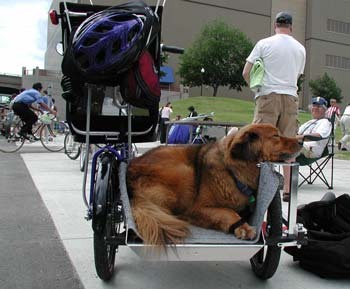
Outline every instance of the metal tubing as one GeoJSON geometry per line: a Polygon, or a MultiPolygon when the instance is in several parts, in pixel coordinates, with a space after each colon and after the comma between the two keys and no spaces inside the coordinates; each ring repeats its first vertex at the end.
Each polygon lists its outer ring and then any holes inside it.
{"type": "Polygon", "coordinates": [[[290,167],[290,199],[288,213],[288,231],[289,235],[294,233],[294,229],[296,225],[297,215],[297,201],[298,183],[299,167],[299,163],[292,163],[290,167]]]}
{"type": "Polygon", "coordinates": [[[87,115],[86,122],[86,135],[85,139],[86,145],[86,151],[85,158],[84,163],[85,161],[83,180],[83,185],[82,189],[83,199],[85,204],[89,209],[89,205],[86,196],[86,190],[87,174],[88,170],[89,152],[89,145],[90,119],[91,102],[92,94],[92,89],[90,85],[88,85],[88,96],[86,112],[86,117],[87,115]]]}
{"type": "Polygon", "coordinates": [[[132,126],[131,115],[132,111],[131,106],[129,103],[127,107],[128,117],[127,115],[128,119],[128,160],[130,161],[132,157],[132,126]]]}

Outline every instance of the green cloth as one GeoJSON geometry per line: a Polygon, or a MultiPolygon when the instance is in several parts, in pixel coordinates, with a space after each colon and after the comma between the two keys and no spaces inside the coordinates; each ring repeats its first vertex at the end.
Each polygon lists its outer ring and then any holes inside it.
{"type": "Polygon", "coordinates": [[[262,59],[261,58],[257,58],[254,63],[250,72],[250,87],[251,89],[256,91],[257,90],[261,87],[263,83],[264,70],[264,64],[262,59]]]}

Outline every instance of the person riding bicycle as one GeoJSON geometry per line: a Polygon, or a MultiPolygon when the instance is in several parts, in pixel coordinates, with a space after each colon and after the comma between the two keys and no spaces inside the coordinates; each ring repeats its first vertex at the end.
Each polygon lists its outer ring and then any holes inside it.
{"type": "Polygon", "coordinates": [[[33,84],[32,88],[24,91],[18,95],[14,98],[13,109],[14,113],[20,117],[24,124],[18,134],[24,137],[33,136],[32,129],[33,124],[38,120],[37,115],[32,110],[41,111],[38,107],[37,109],[33,104],[39,104],[39,106],[55,115],[57,114],[57,112],[44,103],[41,93],[42,89],[43,89],[42,84],[39,82],[33,84]]]}

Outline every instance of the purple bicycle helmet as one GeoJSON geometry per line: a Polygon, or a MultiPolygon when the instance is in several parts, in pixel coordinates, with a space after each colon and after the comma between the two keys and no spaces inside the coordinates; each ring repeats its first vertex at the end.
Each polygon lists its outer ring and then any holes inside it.
{"type": "Polygon", "coordinates": [[[71,52],[77,68],[83,76],[92,77],[113,77],[117,74],[127,70],[138,58],[143,49],[148,45],[147,41],[151,32],[150,41],[159,30],[158,22],[157,18],[149,7],[139,5],[133,8],[132,6],[124,7],[121,5],[94,14],[88,18],[77,28],[72,41],[71,52]]]}

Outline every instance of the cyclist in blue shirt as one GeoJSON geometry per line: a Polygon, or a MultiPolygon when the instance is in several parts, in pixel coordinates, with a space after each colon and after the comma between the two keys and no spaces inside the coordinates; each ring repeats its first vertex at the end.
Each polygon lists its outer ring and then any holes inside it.
{"type": "Polygon", "coordinates": [[[29,135],[33,135],[32,130],[33,125],[38,119],[37,115],[32,110],[42,111],[34,106],[33,105],[34,103],[39,104],[41,108],[45,109],[55,115],[57,114],[55,110],[51,109],[49,106],[44,103],[41,93],[42,89],[42,84],[38,82],[39,83],[34,83],[32,89],[25,90],[21,93],[14,99],[13,108],[14,113],[18,115],[24,123],[19,133],[19,135],[26,137],[29,133],[29,135]]]}

